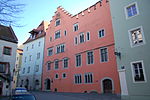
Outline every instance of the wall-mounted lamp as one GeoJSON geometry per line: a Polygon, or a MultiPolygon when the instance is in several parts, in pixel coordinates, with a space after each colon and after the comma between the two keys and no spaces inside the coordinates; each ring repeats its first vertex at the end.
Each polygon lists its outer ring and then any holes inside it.
{"type": "Polygon", "coordinates": [[[114,54],[120,58],[121,58],[121,53],[119,52],[114,52],[114,54]]]}

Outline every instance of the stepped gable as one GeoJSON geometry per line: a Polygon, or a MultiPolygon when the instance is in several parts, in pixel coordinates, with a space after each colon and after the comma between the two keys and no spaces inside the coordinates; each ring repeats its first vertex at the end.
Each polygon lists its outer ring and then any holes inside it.
{"type": "MultiPolygon", "coordinates": [[[[59,6],[58,8],[57,6],[57,11],[56,11],[54,16],[52,16],[52,19],[56,19],[61,18],[61,13],[62,13],[69,17],[72,17],[72,14],[71,14],[67,11],[61,6],[59,6]]],[[[50,23],[52,21],[51,19],[50,23]]]]}
{"type": "Polygon", "coordinates": [[[101,0],[97,2],[93,5],[80,12],[77,14],[76,14],[73,16],[71,17],[74,18],[74,16],[77,20],[79,18],[82,16],[86,16],[85,12],[86,13],[89,12],[87,13],[92,13],[93,8],[95,10],[99,7],[101,7],[105,4],[109,2],[108,0],[101,0]],[[79,16],[80,16],[80,17],[79,17],[79,16]]]}
{"type": "MultiPolygon", "coordinates": [[[[103,5],[108,3],[110,1],[108,0],[101,0],[97,2],[93,5],[82,11],[77,14],[73,15],[71,14],[61,6],[57,7],[57,11],[56,11],[54,16],[52,16],[52,20],[50,20],[50,24],[53,20],[54,18],[55,20],[59,18],[61,18],[61,12],[65,14],[67,16],[71,18],[75,18],[74,17],[77,19],[83,16],[86,16],[85,12],[86,14],[86,12],[91,13],[92,13],[93,8],[95,10],[99,7],[103,7],[103,5]]],[[[49,23],[48,28],[50,25],[49,23]]],[[[48,30],[48,29],[49,28],[45,29],[48,30]]]]}

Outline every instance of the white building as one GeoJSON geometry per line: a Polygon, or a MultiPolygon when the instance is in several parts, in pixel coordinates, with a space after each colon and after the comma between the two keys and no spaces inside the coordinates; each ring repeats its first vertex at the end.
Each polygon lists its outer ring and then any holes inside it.
{"type": "Polygon", "coordinates": [[[11,27],[7,27],[7,26],[0,25],[0,95],[10,95],[11,89],[12,79],[14,67],[15,67],[16,53],[18,40],[17,37],[16,37],[14,32],[11,27]]]}
{"type": "Polygon", "coordinates": [[[19,81],[19,86],[21,87],[25,87],[29,90],[41,90],[41,84],[42,74],[42,70],[44,55],[44,43],[45,39],[46,29],[48,25],[48,22],[43,21],[36,29],[34,29],[28,33],[31,33],[31,35],[28,39],[24,44],[23,53],[22,64],[20,72],[19,81]]]}

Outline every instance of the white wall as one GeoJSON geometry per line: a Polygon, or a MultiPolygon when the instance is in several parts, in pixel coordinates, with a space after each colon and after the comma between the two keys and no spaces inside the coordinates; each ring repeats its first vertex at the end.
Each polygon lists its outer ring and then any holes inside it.
{"type": "Polygon", "coordinates": [[[44,37],[40,38],[31,42],[24,44],[23,53],[22,64],[20,74],[20,76],[27,76],[35,74],[37,75],[41,75],[42,71],[43,58],[44,46],[44,37]],[[35,72],[35,69],[36,65],[39,65],[39,71],[37,72],[35,72]],[[37,59],[37,53],[39,53],[40,51],[40,59],[37,59]],[[28,74],[27,72],[29,65],[30,67],[30,71],[28,74]],[[29,56],[32,55],[32,58],[30,62],[29,60],[29,56]],[[21,73],[23,72],[23,68],[25,68],[25,74],[21,73]],[[34,47],[32,50],[32,45],[34,45],[34,47]],[[38,46],[38,45],[40,41],[40,46],[38,46]],[[25,57],[27,58],[25,63],[25,57]],[[28,51],[27,49],[28,46],[28,51]]]}

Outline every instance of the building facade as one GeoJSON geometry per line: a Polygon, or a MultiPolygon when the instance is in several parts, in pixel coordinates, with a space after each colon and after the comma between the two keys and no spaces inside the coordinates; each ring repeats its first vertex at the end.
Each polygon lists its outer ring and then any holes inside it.
{"type": "Polygon", "coordinates": [[[125,1],[117,0],[110,0],[112,18],[113,26],[115,41],[115,53],[117,57],[117,62],[120,80],[121,87],[121,91],[122,99],[129,100],[150,100],[150,77],[149,73],[150,69],[150,61],[149,63],[150,55],[149,51],[150,49],[150,39],[149,41],[150,34],[150,30],[149,26],[150,26],[149,20],[150,14],[148,10],[150,9],[150,5],[149,7],[150,1],[148,0],[123,0],[125,1]]]}
{"type": "Polygon", "coordinates": [[[112,25],[111,17],[110,12],[109,3],[107,0],[103,0],[101,3],[100,1],[81,12],[73,16],[61,7],[58,7],[56,12],[52,19],[46,32],[46,36],[44,54],[44,61],[42,81],[42,90],[45,91],[50,90],[48,91],[69,92],[78,92],[83,93],[90,92],[107,93],[111,93],[120,94],[120,89],[119,76],[117,71],[117,67],[116,60],[114,53],[115,49],[114,48],[114,41],[112,25]]]}
{"type": "Polygon", "coordinates": [[[34,28],[31,32],[30,31],[31,35],[28,39],[24,44],[23,53],[22,64],[21,69],[19,75],[19,84],[17,84],[21,87],[25,87],[29,90],[41,90],[41,77],[42,73],[43,59],[44,46],[45,36],[46,33],[45,33],[48,23],[45,21],[43,21],[35,30],[34,28]]]}
{"type": "Polygon", "coordinates": [[[5,95],[10,95],[11,91],[12,81],[13,73],[15,65],[17,45],[18,41],[17,37],[16,37],[14,32],[12,28],[10,27],[5,26],[1,25],[0,26],[0,95],[7,96],[5,95]]]}
{"type": "Polygon", "coordinates": [[[17,47],[16,56],[16,60],[14,73],[13,80],[13,84],[12,88],[14,89],[18,86],[19,72],[21,68],[22,61],[23,51],[23,45],[19,45],[21,46],[17,47]]]}

